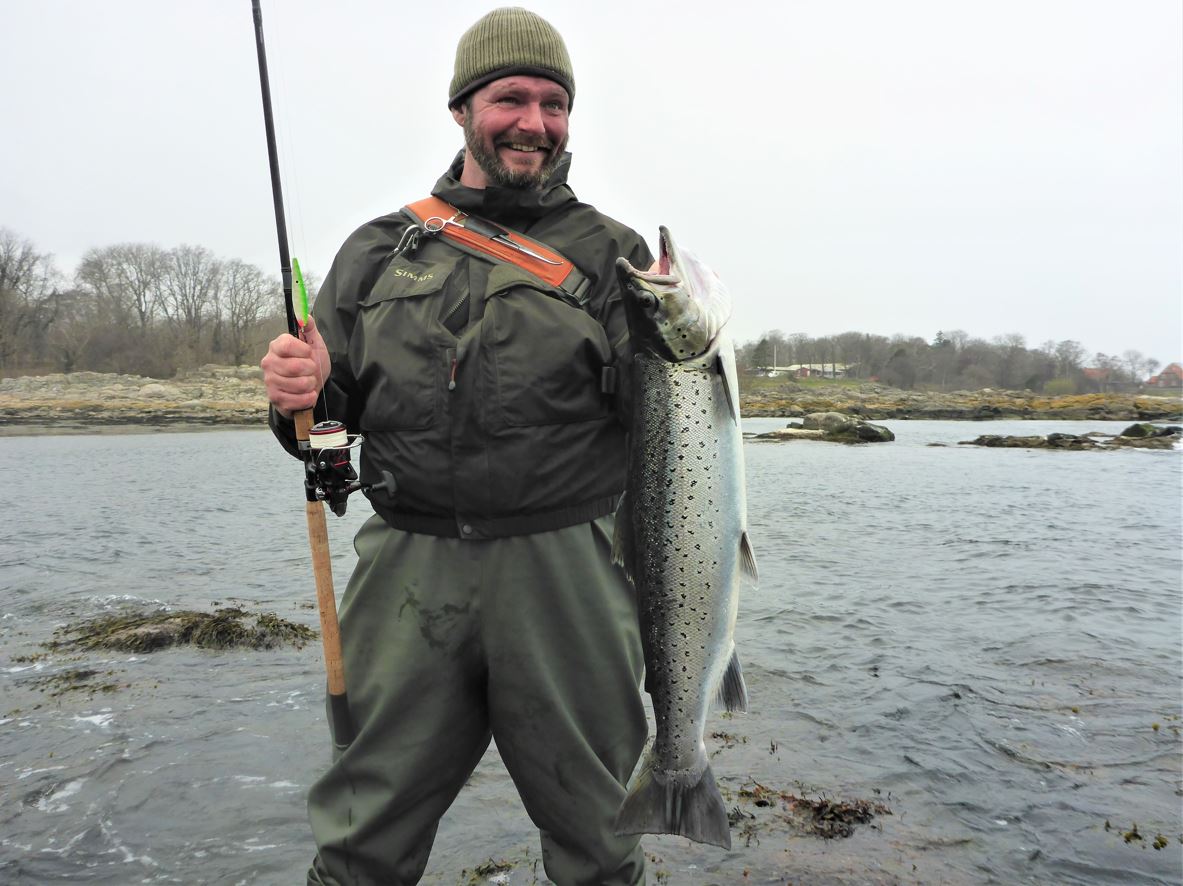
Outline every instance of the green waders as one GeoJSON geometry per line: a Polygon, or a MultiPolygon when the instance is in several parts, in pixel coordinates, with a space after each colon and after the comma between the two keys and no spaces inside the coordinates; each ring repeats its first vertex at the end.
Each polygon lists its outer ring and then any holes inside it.
{"type": "Polygon", "coordinates": [[[440,820],[493,739],[533,822],[540,828],[545,873],[559,886],[643,883],[644,861],[638,837],[615,837],[612,824],[646,737],[646,719],[638,687],[643,668],[634,591],[611,561],[611,517],[542,533],[473,542],[401,532],[374,517],[361,528],[354,543],[360,559],[341,602],[341,623],[348,698],[357,736],[348,748],[335,747],[333,764],[309,791],[309,814],[319,853],[307,880],[311,884],[400,886],[419,882],[440,820]]]}

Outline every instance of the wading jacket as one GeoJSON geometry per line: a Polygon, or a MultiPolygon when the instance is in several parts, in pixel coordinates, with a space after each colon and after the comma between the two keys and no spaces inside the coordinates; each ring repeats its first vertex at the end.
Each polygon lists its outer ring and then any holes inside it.
{"type": "MultiPolygon", "coordinates": [[[[614,263],[620,255],[641,269],[649,267],[652,257],[641,236],[578,200],[566,182],[569,154],[542,190],[471,189],[459,184],[462,154],[431,192],[458,209],[528,235],[571,260],[590,283],[590,297],[582,308],[560,298],[556,290],[514,265],[468,255],[438,237],[422,237],[413,251],[393,254],[410,220],[399,212],[376,219],[355,230],[340,249],[315,301],[314,317],[331,355],[331,376],[325,390],[329,415],[365,437],[359,464],[362,482],[374,482],[388,469],[398,484],[393,496],[376,491],[371,498],[374,509],[394,528],[466,539],[492,538],[561,528],[611,513],[625,481],[626,432],[618,413],[625,392],[603,393],[604,366],[615,366],[619,385],[627,381],[628,335],[614,263]]],[[[281,441],[295,454],[294,427],[272,411],[272,425],[281,441]]],[[[326,418],[318,404],[316,419],[326,418]]]]}

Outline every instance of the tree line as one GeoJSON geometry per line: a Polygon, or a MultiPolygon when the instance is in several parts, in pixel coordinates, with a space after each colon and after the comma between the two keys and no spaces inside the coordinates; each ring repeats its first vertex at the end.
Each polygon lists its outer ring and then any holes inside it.
{"type": "MultiPolygon", "coordinates": [[[[125,243],[88,250],[71,277],[58,270],[51,256],[7,228],[0,228],[0,375],[88,370],[126,373],[165,378],[205,363],[252,363],[260,358],[269,340],[284,329],[282,289],[278,279],[238,259],[223,259],[201,246],[182,245],[169,249],[146,243],[125,243]]],[[[988,387],[1066,394],[1139,383],[1161,365],[1132,349],[1120,355],[1089,354],[1077,340],[1049,341],[1029,348],[1022,335],[1010,334],[987,341],[960,330],[939,331],[932,340],[899,335],[892,337],[855,332],[819,337],[773,331],[737,348],[739,368],[753,374],[796,364],[830,368],[821,374],[882,382],[900,388],[978,389],[988,387]]],[[[315,296],[315,281],[310,281],[310,296],[315,296]]]]}
{"type": "Polygon", "coordinates": [[[814,366],[823,376],[875,380],[902,389],[922,388],[947,390],[992,388],[1033,391],[1059,395],[1138,385],[1159,368],[1160,362],[1131,349],[1118,356],[1097,353],[1092,356],[1075,340],[1049,341],[1030,348],[1021,334],[998,336],[989,341],[972,337],[963,330],[938,331],[933,340],[899,335],[892,337],[855,332],[819,337],[773,331],[736,349],[739,368],[751,373],[795,365],[814,366]]]}
{"type": "Polygon", "coordinates": [[[284,328],[282,287],[277,278],[237,258],[220,258],[203,246],[183,245],[169,249],[147,243],[124,243],[88,250],[71,276],[61,272],[50,255],[7,228],[0,228],[0,374],[87,370],[126,373],[165,378],[208,362],[238,364],[257,361],[269,339],[284,328]]]}

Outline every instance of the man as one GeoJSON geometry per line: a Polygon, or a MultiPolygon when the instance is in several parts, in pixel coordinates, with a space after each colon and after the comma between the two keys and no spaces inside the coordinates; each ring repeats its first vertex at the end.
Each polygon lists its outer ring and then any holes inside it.
{"type": "Polygon", "coordinates": [[[356,535],[358,562],[341,602],[343,653],[354,741],[334,748],[333,764],[309,791],[310,818],[319,849],[308,882],[322,884],[410,884],[420,879],[440,819],[493,739],[540,834],[546,873],[558,884],[631,884],[643,881],[643,857],[637,837],[615,837],[612,823],[645,738],[646,724],[637,684],[643,667],[633,591],[611,560],[611,514],[624,484],[625,432],[620,417],[628,364],[627,332],[613,264],[619,255],[644,268],[653,260],[641,236],[577,200],[566,183],[568,115],[575,92],[572,68],[563,40],[549,23],[523,8],[493,10],[465,33],[458,45],[448,107],[464,132],[465,148],[433,190],[468,227],[519,232],[570,261],[586,284],[573,293],[542,281],[521,261],[490,258],[465,249],[400,212],[363,224],[343,245],[320,291],[306,343],[284,334],[273,341],[262,363],[276,434],[295,453],[291,413],[323,401],[329,415],[366,436],[360,463],[363,481],[391,470],[398,491],[372,495],[375,514],[356,535]]]}

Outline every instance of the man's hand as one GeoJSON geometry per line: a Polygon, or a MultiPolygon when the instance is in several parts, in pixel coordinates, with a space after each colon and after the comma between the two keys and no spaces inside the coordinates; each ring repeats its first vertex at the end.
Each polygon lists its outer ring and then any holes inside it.
{"type": "Polygon", "coordinates": [[[310,318],[305,327],[306,342],[286,333],[273,340],[260,364],[264,374],[264,382],[268,398],[279,414],[286,418],[292,418],[292,413],[313,407],[330,371],[330,359],[325,344],[310,318]]]}

